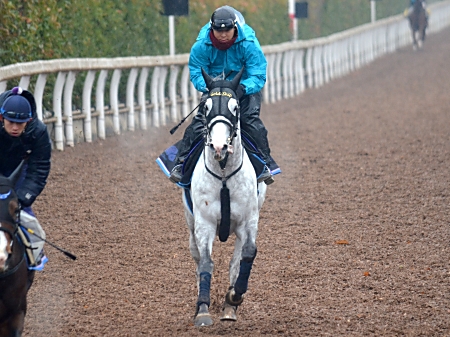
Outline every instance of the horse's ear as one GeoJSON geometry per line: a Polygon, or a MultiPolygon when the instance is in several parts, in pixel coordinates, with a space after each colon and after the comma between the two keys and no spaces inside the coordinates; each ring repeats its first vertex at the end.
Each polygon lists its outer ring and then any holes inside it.
{"type": "Polygon", "coordinates": [[[240,71],[238,73],[233,79],[231,82],[232,89],[233,87],[236,92],[236,90],[240,82],[244,69],[244,67],[242,67],[240,71]]]}
{"type": "Polygon", "coordinates": [[[21,161],[21,162],[11,175],[8,178],[9,181],[11,182],[12,186],[15,186],[21,174],[22,169],[24,164],[24,160],[21,161]]]}
{"type": "Polygon", "coordinates": [[[203,68],[203,66],[201,69],[202,75],[205,81],[207,87],[209,90],[213,82],[213,79],[207,74],[203,68]]]}

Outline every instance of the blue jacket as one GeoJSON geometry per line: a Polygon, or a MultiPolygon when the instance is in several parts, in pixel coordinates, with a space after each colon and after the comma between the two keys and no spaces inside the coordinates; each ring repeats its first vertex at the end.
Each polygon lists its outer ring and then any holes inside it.
{"type": "Polygon", "coordinates": [[[190,77],[191,81],[197,90],[203,92],[207,91],[205,82],[201,72],[202,67],[212,78],[221,75],[223,71],[227,75],[229,71],[233,71],[226,79],[231,80],[239,71],[244,65],[244,71],[240,83],[245,87],[247,95],[253,94],[259,92],[265,84],[266,80],[266,74],[267,62],[255,33],[251,27],[245,24],[242,27],[237,23],[238,33],[237,38],[233,45],[227,50],[219,50],[213,46],[209,35],[211,30],[209,22],[201,29],[196,41],[192,47],[189,60],[190,77]]]}
{"type": "MultiPolygon", "coordinates": [[[[26,159],[26,164],[18,183],[16,192],[20,202],[23,207],[30,207],[36,198],[42,191],[46,184],[50,169],[51,148],[51,144],[46,125],[37,118],[35,99],[30,94],[27,98],[30,102],[32,108],[33,118],[27,125],[24,133],[19,137],[12,137],[7,133],[2,125],[0,125],[0,172],[3,176],[8,177],[20,163],[22,159],[26,159]]],[[[11,95],[11,91],[6,91],[0,95],[0,107],[5,99],[11,95]]]]}

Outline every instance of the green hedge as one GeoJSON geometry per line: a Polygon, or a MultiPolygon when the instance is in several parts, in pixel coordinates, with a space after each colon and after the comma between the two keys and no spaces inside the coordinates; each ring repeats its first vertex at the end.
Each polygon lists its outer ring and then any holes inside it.
{"type": "MultiPolygon", "coordinates": [[[[0,66],[21,62],[59,58],[90,57],[104,57],[162,55],[169,53],[168,18],[162,15],[162,0],[45,0],[20,0],[14,1],[0,0],[0,66]]],[[[262,45],[283,43],[291,39],[287,14],[288,0],[248,0],[244,2],[240,0],[190,0],[190,15],[186,17],[176,17],[175,31],[176,35],[176,53],[187,53],[194,42],[200,28],[207,22],[215,8],[225,4],[233,6],[242,12],[246,20],[255,30],[262,45]]],[[[298,39],[307,39],[327,35],[369,22],[370,18],[370,0],[309,0],[309,19],[298,19],[298,39]]],[[[410,0],[377,0],[377,19],[402,13],[410,0]]]]}

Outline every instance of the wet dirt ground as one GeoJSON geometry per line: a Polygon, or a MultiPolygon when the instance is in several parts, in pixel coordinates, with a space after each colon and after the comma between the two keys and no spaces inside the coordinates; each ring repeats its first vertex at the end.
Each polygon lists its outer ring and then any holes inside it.
{"type": "Polygon", "coordinates": [[[171,136],[168,132],[173,125],[128,133],[87,144],[79,144],[62,152],[54,152],[52,168],[47,187],[33,207],[47,233],[47,239],[78,256],[74,262],[47,244],[46,251],[50,260],[44,271],[37,274],[29,295],[29,306],[24,335],[33,337],[66,336],[392,336],[450,336],[450,93],[450,33],[449,29],[428,37],[423,51],[414,52],[410,46],[375,61],[369,65],[317,89],[308,89],[298,97],[263,106],[262,118],[268,129],[272,152],[283,172],[269,188],[260,219],[258,250],[245,301],[238,311],[238,322],[219,322],[220,309],[228,284],[228,267],[233,242],[215,243],[213,255],[215,269],[212,281],[212,312],[215,322],[212,327],[199,329],[193,326],[196,295],[195,268],[188,249],[188,232],[185,225],[181,201],[181,190],[168,181],[154,161],[162,151],[182,136],[182,130],[171,136]]]}

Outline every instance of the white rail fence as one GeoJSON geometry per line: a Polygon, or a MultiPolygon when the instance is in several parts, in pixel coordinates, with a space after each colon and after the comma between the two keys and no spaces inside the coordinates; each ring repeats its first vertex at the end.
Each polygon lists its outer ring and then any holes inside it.
{"type": "MultiPolygon", "coordinates": [[[[162,56],[111,58],[60,59],[13,64],[0,68],[0,93],[8,89],[8,81],[18,81],[21,87],[28,89],[33,78],[38,117],[46,123],[56,149],[63,150],[65,146],[73,146],[79,142],[91,142],[97,138],[103,139],[108,135],[118,134],[126,130],[145,129],[149,126],[159,127],[170,122],[177,122],[198,105],[199,94],[189,81],[188,53],[172,56],[162,56]],[[77,80],[83,81],[81,105],[78,109],[73,106],[74,86],[77,80]],[[43,110],[43,99],[49,89],[53,92],[52,116],[48,118],[43,110]],[[125,88],[120,87],[122,74],[127,75],[125,88]],[[50,75],[55,77],[51,84],[47,80],[50,75]],[[109,82],[109,93],[106,87],[109,82]],[[119,97],[125,98],[120,102],[119,97]]],[[[334,79],[345,75],[371,62],[377,58],[411,44],[411,35],[408,22],[401,14],[322,38],[262,46],[268,60],[267,82],[263,90],[264,103],[271,103],[298,95],[308,88],[317,88],[334,79]]],[[[438,32],[450,25],[450,0],[446,0],[429,6],[431,13],[428,34],[438,32]]]]}

